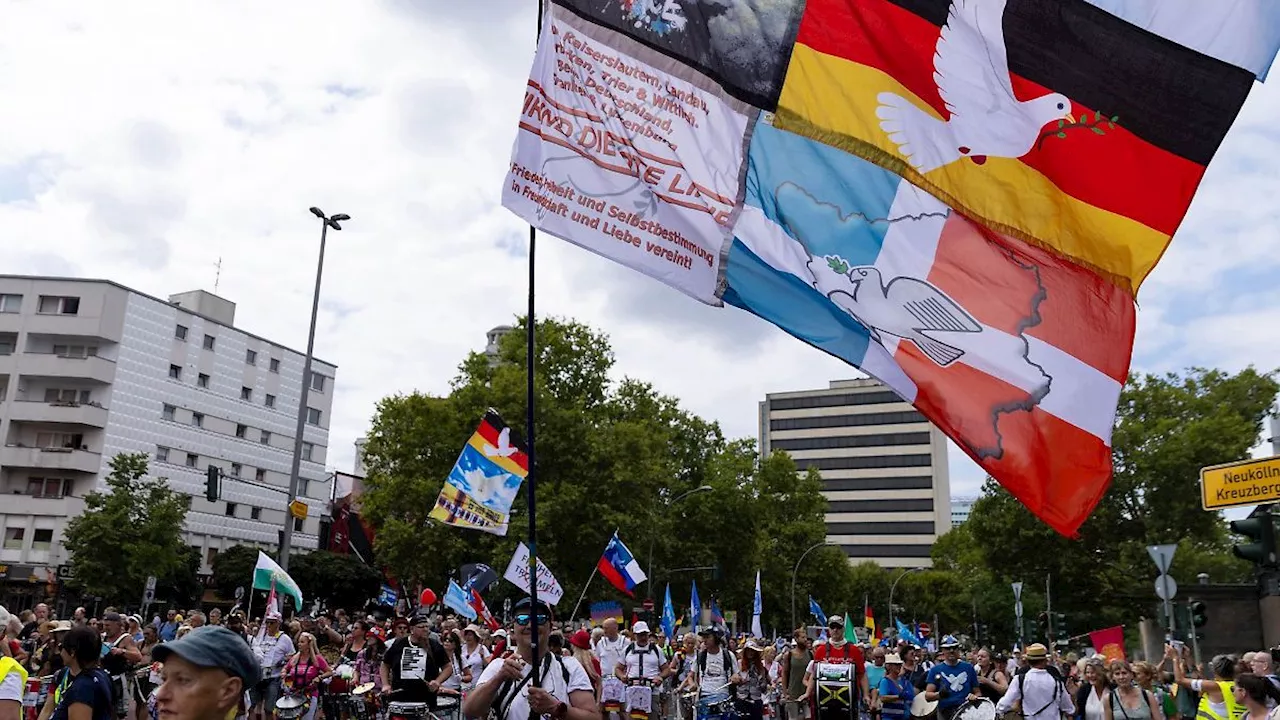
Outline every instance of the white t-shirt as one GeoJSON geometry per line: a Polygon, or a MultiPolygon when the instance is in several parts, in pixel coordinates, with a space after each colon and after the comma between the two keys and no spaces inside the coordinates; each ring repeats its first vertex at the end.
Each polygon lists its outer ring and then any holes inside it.
{"type": "Polygon", "coordinates": [[[666,662],[666,658],[657,645],[651,643],[645,646],[635,645],[628,653],[624,647],[625,673],[628,679],[643,678],[654,679],[659,676],[662,665],[666,662]]]}
{"type": "Polygon", "coordinates": [[[462,669],[470,669],[472,678],[472,681],[468,688],[475,687],[480,676],[485,668],[485,664],[491,655],[488,649],[482,644],[478,644],[474,652],[468,652],[465,644],[461,647],[462,665],[462,669]]]}
{"type": "Polygon", "coordinates": [[[734,667],[725,668],[725,653],[723,648],[715,652],[706,651],[705,664],[705,672],[699,672],[698,661],[698,655],[693,658],[694,666],[692,672],[696,676],[699,684],[700,700],[715,702],[728,698],[729,694],[728,682],[735,669],[734,667]]]}
{"type": "Polygon", "coordinates": [[[20,673],[13,671],[8,673],[0,684],[0,701],[13,701],[21,703],[24,698],[25,688],[20,673]]]}
{"type": "Polygon", "coordinates": [[[624,651],[631,642],[624,636],[620,635],[612,641],[606,636],[602,636],[596,644],[594,651],[606,676],[611,676],[618,663],[622,661],[624,651]]]}
{"type": "MultiPolygon", "coordinates": [[[[569,675],[567,685],[564,679],[564,674],[559,663],[553,658],[547,671],[540,679],[542,688],[562,702],[570,703],[570,692],[579,691],[594,692],[593,687],[585,670],[577,660],[571,657],[560,658],[569,675]]],[[[527,720],[529,716],[528,691],[531,682],[525,682],[518,693],[511,699],[506,716],[499,720],[527,720]]],[[[482,685],[496,679],[500,672],[505,661],[501,658],[496,658],[487,665],[476,685],[482,685]]],[[[522,679],[531,673],[533,667],[526,662],[522,679]]]]}

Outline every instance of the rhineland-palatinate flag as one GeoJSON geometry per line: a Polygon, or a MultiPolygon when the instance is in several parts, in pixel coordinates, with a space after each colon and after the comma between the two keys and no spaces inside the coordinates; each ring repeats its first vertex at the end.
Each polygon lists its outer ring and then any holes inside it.
{"type": "MultiPolygon", "coordinates": [[[[1072,536],[1105,492],[1111,476],[1111,430],[1132,353],[1137,288],[1160,258],[1256,77],[1264,75],[1280,44],[1280,2],[1269,0],[778,0],[742,4],[685,0],[551,0],[523,102],[502,203],[530,224],[713,305],[734,304],[879,379],[919,412],[901,412],[903,423],[929,419],[1048,525],[1072,536]]],[[[631,591],[622,568],[639,566],[629,561],[600,564],[617,587],[631,591]]],[[[857,415],[848,414],[838,432],[857,434],[857,415]]],[[[928,464],[927,447],[900,462],[928,464]]]]}
{"type": "Polygon", "coordinates": [[[984,225],[1062,254],[1107,276],[1133,293],[1156,264],[1184,216],[1207,166],[1234,120],[1256,77],[1276,54],[1275,2],[1161,2],[1163,13],[1150,0],[1112,0],[1097,3],[1125,11],[1131,23],[1085,0],[807,0],[779,103],[777,126],[836,145],[895,171],[984,225]],[[1224,30],[1243,48],[1265,47],[1252,58],[1231,47],[1224,30]]]}

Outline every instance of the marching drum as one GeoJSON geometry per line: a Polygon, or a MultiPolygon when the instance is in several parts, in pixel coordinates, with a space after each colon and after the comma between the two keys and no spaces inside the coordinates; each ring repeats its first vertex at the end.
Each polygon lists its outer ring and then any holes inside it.
{"type": "Polygon", "coordinates": [[[453,696],[439,695],[437,698],[437,704],[436,715],[439,720],[456,720],[461,717],[460,708],[460,698],[453,696]]]}
{"type": "Polygon", "coordinates": [[[996,708],[994,703],[990,699],[984,698],[968,702],[955,715],[954,720],[995,720],[996,716],[996,708]]]}
{"type": "Polygon", "coordinates": [[[391,720],[417,720],[428,717],[429,711],[428,703],[422,702],[390,702],[388,705],[387,717],[391,720]]]}
{"type": "Polygon", "coordinates": [[[857,720],[858,699],[855,686],[855,667],[850,664],[826,663],[816,663],[815,668],[817,720],[857,720]]]}
{"type": "Polygon", "coordinates": [[[930,720],[936,717],[938,701],[927,701],[924,692],[921,692],[914,697],[911,706],[910,713],[913,718],[918,718],[922,720],[930,720]]]}
{"type": "Polygon", "coordinates": [[[283,720],[290,720],[304,716],[309,708],[309,700],[306,696],[300,695],[286,695],[278,699],[276,703],[277,716],[283,720]]]}

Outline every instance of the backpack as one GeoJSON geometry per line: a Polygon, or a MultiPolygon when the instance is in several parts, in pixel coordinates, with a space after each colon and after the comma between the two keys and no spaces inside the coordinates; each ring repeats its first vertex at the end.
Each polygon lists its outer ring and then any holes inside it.
{"type": "MultiPolygon", "coordinates": [[[[651,651],[658,659],[658,668],[660,669],[662,664],[666,661],[661,649],[655,643],[650,643],[646,652],[651,651]]],[[[636,644],[632,641],[623,652],[623,660],[625,661],[628,656],[636,652],[636,644]]],[[[640,661],[640,670],[642,674],[644,669],[643,658],[643,654],[641,654],[640,661]]]]}
{"type": "MultiPolygon", "coordinates": [[[[722,647],[721,652],[723,660],[726,677],[732,675],[731,671],[732,667],[732,656],[727,648],[722,647]]],[[[707,658],[707,650],[699,650],[697,660],[698,664],[699,678],[700,681],[705,674],[707,658]]]]}
{"type": "MultiPolygon", "coordinates": [[[[511,705],[521,689],[530,682],[533,676],[532,672],[516,684],[510,679],[504,680],[493,700],[489,715],[489,720],[505,720],[511,705]]],[[[559,656],[548,653],[544,655],[540,677],[544,679],[549,671],[553,657],[559,665],[566,688],[568,687],[570,679],[570,673],[567,667],[559,656]]]]}
{"type": "MultiPolygon", "coordinates": [[[[1032,713],[1026,713],[1024,704],[1020,699],[1019,704],[1020,709],[1019,714],[1023,718],[1036,716],[1058,703],[1064,684],[1060,674],[1055,668],[1050,667],[1045,669],[1055,682],[1054,692],[1049,703],[1032,713]]],[[[1029,668],[1019,668],[1019,672],[1015,673],[1020,697],[1025,698],[1024,692],[1024,682],[1029,668]]]]}

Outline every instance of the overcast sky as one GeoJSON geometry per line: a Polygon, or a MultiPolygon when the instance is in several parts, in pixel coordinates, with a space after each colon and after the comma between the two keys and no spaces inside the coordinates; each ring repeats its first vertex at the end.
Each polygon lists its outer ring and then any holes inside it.
{"type": "MultiPolygon", "coordinates": [[[[483,345],[486,330],[524,311],[527,229],[497,203],[533,48],[534,0],[441,0],[145,2],[0,2],[0,222],[5,272],[108,278],[160,297],[195,288],[213,290],[216,262],[223,262],[218,293],[238,303],[237,325],[295,348],[305,347],[318,230],[309,205],[353,216],[329,246],[316,354],[339,366],[328,464],[349,471],[355,439],[365,431],[378,398],[402,391],[444,392],[464,354],[483,345]]],[[[1255,91],[1206,177],[1189,217],[1141,294],[1135,370],[1163,372],[1200,364],[1234,370],[1280,363],[1280,145],[1280,79],[1255,91]]],[[[702,416],[718,420],[730,436],[757,435],[757,403],[767,392],[821,387],[857,372],[740,311],[702,306],[663,286],[547,236],[538,246],[539,312],[579,319],[611,334],[619,373],[648,381],[702,416]]],[[[975,494],[984,474],[952,448],[952,495],[975,494]]]]}

